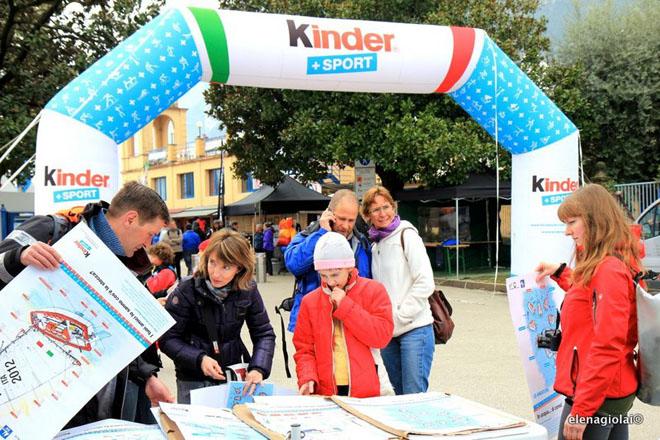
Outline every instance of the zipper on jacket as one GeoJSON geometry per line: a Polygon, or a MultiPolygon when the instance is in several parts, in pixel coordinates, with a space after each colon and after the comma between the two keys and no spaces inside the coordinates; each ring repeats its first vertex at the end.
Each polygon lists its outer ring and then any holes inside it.
{"type": "Polygon", "coordinates": [[[332,302],[328,296],[328,299],[331,304],[331,314],[330,312],[331,318],[330,322],[331,328],[331,348],[332,370],[332,376],[333,394],[336,395],[338,390],[335,377],[336,371],[335,372],[334,349],[334,343],[335,337],[334,320],[332,316],[333,311],[332,310],[332,302]]]}
{"type": "Polygon", "coordinates": [[[219,329],[219,342],[222,342],[224,339],[223,329],[224,325],[223,324],[227,321],[226,318],[226,313],[224,301],[220,303],[221,311],[221,315],[222,321],[220,322],[219,329]]]}
{"type": "Polygon", "coordinates": [[[579,367],[579,362],[578,351],[577,346],[573,346],[573,356],[571,361],[571,365],[569,375],[570,373],[570,378],[573,384],[573,396],[575,396],[576,390],[577,382],[579,367]]]}
{"type": "Polygon", "coordinates": [[[346,339],[344,326],[342,321],[340,321],[340,325],[342,330],[342,337],[344,345],[345,350],[347,367],[348,371],[348,397],[350,397],[351,393],[351,379],[350,358],[349,353],[348,351],[346,339]]]}

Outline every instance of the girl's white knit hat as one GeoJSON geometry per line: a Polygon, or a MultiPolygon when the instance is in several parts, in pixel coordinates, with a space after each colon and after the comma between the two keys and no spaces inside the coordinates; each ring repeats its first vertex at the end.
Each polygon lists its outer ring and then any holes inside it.
{"type": "Polygon", "coordinates": [[[315,270],[321,270],[345,268],[355,268],[355,262],[354,254],[348,241],[343,235],[335,232],[326,232],[317,242],[314,251],[314,266],[315,270]]]}

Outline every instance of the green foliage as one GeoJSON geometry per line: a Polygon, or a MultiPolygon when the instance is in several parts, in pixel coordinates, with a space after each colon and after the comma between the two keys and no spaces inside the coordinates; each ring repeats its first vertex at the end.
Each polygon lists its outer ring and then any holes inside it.
{"type": "Polygon", "coordinates": [[[560,61],[577,72],[582,103],[577,106],[583,108],[572,116],[582,133],[581,137],[584,156],[585,173],[590,177],[595,173],[597,161],[604,161],[607,165],[607,174],[618,183],[653,180],[660,178],[658,134],[660,83],[660,8],[655,0],[634,0],[621,9],[616,7],[612,1],[603,2],[585,11],[578,9],[575,20],[569,24],[566,38],[559,52],[560,61]]]}
{"type": "MultiPolygon", "coordinates": [[[[250,172],[266,183],[276,183],[281,177],[282,170],[291,172],[304,180],[316,180],[325,176],[330,164],[352,165],[355,160],[366,158],[375,160],[377,172],[387,187],[397,190],[407,181],[419,181],[432,185],[462,183],[470,173],[494,170],[495,149],[493,139],[447,96],[324,92],[255,89],[213,85],[205,95],[213,116],[222,121],[229,135],[228,150],[237,157],[235,172],[242,174],[250,172]]],[[[221,6],[230,9],[326,17],[478,27],[487,31],[500,47],[534,79],[543,75],[539,67],[550,42],[543,36],[545,22],[534,17],[539,0],[460,0],[455,1],[363,0],[324,1],[312,0],[293,2],[285,0],[226,0],[221,6]]],[[[500,163],[508,174],[510,161],[507,153],[500,151],[500,163]]]]}
{"type": "MultiPolygon", "coordinates": [[[[156,14],[163,1],[149,2],[145,7],[140,0],[116,0],[112,2],[97,0],[72,1],[66,0],[31,1],[27,0],[8,0],[0,3],[0,145],[7,143],[22,131],[57,91],[156,14]]],[[[34,153],[36,130],[33,130],[0,166],[0,175],[8,175],[18,168],[34,153]]],[[[22,171],[19,181],[27,179],[33,171],[31,166],[22,171]]]]}

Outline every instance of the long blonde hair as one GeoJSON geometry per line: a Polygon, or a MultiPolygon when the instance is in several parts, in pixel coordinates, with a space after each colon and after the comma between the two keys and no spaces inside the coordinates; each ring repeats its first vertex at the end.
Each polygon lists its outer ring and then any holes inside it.
{"type": "Polygon", "coordinates": [[[622,209],[604,187],[596,184],[587,184],[565,198],[558,210],[559,219],[565,224],[569,218],[580,217],[583,221],[585,227],[583,249],[576,249],[575,254],[576,265],[573,274],[573,279],[577,284],[588,285],[598,264],[607,256],[614,256],[618,258],[632,271],[637,272],[641,267],[638,244],[631,232],[629,223],[626,219],[622,209]]]}
{"type": "Polygon", "coordinates": [[[247,290],[250,286],[252,280],[255,267],[255,257],[246,239],[238,232],[228,229],[223,229],[214,233],[211,237],[208,246],[201,255],[197,276],[208,278],[207,264],[210,256],[214,256],[225,263],[238,266],[239,270],[234,280],[234,287],[243,290],[247,290]]]}

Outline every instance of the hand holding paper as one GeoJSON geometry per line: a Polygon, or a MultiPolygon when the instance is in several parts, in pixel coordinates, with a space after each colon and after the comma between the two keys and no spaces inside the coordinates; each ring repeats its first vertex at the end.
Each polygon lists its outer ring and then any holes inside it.
{"type": "Polygon", "coordinates": [[[537,265],[537,267],[533,270],[538,273],[535,280],[538,285],[542,288],[546,287],[544,279],[549,276],[555,273],[559,269],[559,264],[546,262],[542,262],[537,265]]]}
{"type": "Polygon", "coordinates": [[[310,395],[314,393],[314,381],[309,381],[301,386],[299,390],[299,394],[302,395],[310,395]]]}
{"type": "Polygon", "coordinates": [[[62,258],[54,248],[45,243],[39,242],[35,242],[21,252],[20,261],[24,266],[32,266],[39,269],[53,270],[59,268],[59,264],[62,258]]]}
{"type": "Polygon", "coordinates": [[[246,375],[245,380],[245,384],[243,388],[243,395],[253,395],[254,391],[259,383],[260,385],[263,380],[263,375],[257,370],[250,370],[246,375]]]}

